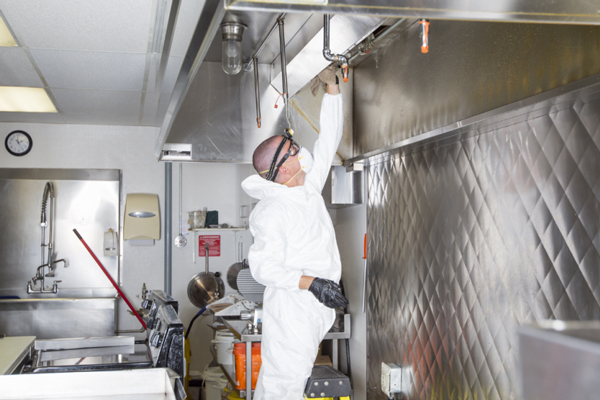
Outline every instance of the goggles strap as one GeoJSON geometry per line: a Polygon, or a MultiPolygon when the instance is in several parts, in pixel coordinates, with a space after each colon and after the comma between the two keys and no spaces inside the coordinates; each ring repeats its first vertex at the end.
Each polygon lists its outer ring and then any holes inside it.
{"type": "MultiPolygon", "coordinates": [[[[288,140],[288,136],[284,136],[279,145],[275,153],[268,172],[266,178],[266,179],[270,181],[274,181],[277,175],[278,169],[282,164],[282,163],[277,164],[277,159],[283,147],[288,140]]],[[[288,157],[284,157],[285,160],[288,157]]]]}

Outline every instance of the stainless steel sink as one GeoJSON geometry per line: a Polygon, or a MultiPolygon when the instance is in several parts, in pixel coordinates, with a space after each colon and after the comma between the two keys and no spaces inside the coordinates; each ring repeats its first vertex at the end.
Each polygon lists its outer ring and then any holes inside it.
{"type": "Polygon", "coordinates": [[[110,298],[62,298],[20,299],[0,300],[0,335],[15,336],[35,336],[39,339],[85,337],[98,336],[114,336],[116,312],[115,314],[116,298],[110,298]]]}

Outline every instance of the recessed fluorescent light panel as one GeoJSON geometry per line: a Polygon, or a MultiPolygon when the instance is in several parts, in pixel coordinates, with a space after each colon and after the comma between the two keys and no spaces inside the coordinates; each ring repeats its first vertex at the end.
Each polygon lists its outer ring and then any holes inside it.
{"type": "Polygon", "coordinates": [[[4,20],[1,14],[0,15],[0,47],[13,47],[18,46],[16,42],[4,20]]]}
{"type": "Polygon", "coordinates": [[[25,112],[48,113],[56,113],[57,110],[48,95],[44,88],[24,87],[20,87],[0,86],[0,112],[25,112]]]}

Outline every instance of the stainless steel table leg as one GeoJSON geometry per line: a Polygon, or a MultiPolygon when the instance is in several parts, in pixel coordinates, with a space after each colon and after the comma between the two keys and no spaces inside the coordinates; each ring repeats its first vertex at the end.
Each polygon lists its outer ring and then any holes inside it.
{"type": "Polygon", "coordinates": [[[246,342],[246,400],[252,400],[252,342],[246,342]]]}
{"type": "Polygon", "coordinates": [[[333,339],[332,342],[332,362],[333,368],[337,370],[338,368],[338,341],[337,339],[333,339]]]}

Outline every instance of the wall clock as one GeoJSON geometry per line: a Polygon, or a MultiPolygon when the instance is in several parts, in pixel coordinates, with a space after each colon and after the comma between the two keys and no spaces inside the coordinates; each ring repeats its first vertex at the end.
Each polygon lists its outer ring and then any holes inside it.
{"type": "Polygon", "coordinates": [[[8,134],[5,141],[5,146],[7,151],[11,154],[15,156],[23,156],[29,153],[32,147],[33,143],[31,136],[27,133],[23,131],[17,130],[8,134]]]}

